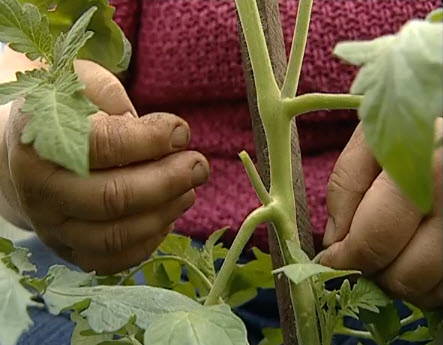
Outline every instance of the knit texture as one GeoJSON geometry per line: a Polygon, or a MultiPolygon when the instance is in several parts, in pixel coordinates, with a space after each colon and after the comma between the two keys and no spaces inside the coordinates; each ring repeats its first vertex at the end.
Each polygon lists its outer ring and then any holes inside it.
{"type": "MultiPolygon", "coordinates": [[[[197,205],[175,224],[178,231],[202,240],[219,227],[231,226],[227,239],[231,241],[243,219],[258,203],[236,154],[245,148],[254,156],[254,148],[248,111],[234,4],[233,0],[121,0],[114,0],[117,10],[117,20],[131,35],[137,26],[136,53],[133,59],[133,73],[130,89],[131,96],[140,112],[169,111],[177,113],[190,123],[193,135],[191,146],[207,155],[211,164],[211,178],[208,185],[197,190],[197,205]]],[[[440,0],[334,0],[316,0],[314,4],[310,34],[300,84],[300,93],[316,91],[327,92],[347,92],[357,70],[332,57],[332,51],[337,42],[345,40],[370,39],[397,31],[408,19],[425,16],[431,10],[440,6],[440,0]]],[[[301,117],[298,122],[312,226],[318,249],[327,217],[325,203],[327,181],[339,153],[350,136],[357,122],[354,112],[319,112],[301,117]]],[[[289,53],[298,3],[294,0],[281,0],[280,5],[286,48],[289,53]]],[[[265,229],[260,229],[254,236],[251,243],[266,249],[267,237],[265,229]]]]}

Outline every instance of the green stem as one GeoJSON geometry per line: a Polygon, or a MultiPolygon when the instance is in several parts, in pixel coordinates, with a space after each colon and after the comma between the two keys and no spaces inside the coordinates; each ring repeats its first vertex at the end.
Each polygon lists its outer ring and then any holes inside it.
{"type": "Polygon", "coordinates": [[[271,206],[264,206],[257,209],[250,214],[245,220],[236,236],[236,237],[219,272],[212,288],[209,293],[206,300],[205,305],[212,305],[217,304],[223,293],[232,274],[238,260],[243,250],[257,226],[271,220],[273,210],[272,210],[271,206]]]}
{"type": "Polygon", "coordinates": [[[199,278],[208,290],[211,290],[213,286],[209,280],[196,266],[187,260],[176,256],[170,256],[164,255],[166,256],[160,256],[154,257],[148,260],[140,265],[135,269],[128,274],[123,280],[121,284],[122,286],[126,283],[138,272],[148,265],[152,264],[156,262],[173,261],[186,265],[187,269],[193,271],[199,278]]]}
{"type": "Polygon", "coordinates": [[[369,324],[365,326],[368,328],[366,329],[368,329],[372,336],[374,341],[379,345],[387,345],[387,343],[384,339],[379,333],[374,325],[370,324],[369,324]]]}
{"type": "Polygon", "coordinates": [[[334,334],[351,336],[356,338],[374,340],[374,339],[371,333],[366,331],[362,331],[358,330],[350,329],[344,326],[342,322],[334,329],[334,334]]]}
{"type": "Polygon", "coordinates": [[[254,164],[246,151],[242,151],[239,156],[245,167],[248,176],[255,190],[258,197],[262,204],[267,205],[271,203],[272,199],[263,183],[263,182],[256,169],[254,164]]]}
{"type": "Polygon", "coordinates": [[[297,92],[306,45],[307,41],[312,9],[313,4],[313,0],[300,0],[296,23],[288,67],[281,93],[281,98],[291,98],[295,96],[297,92]]]}
{"type": "Polygon", "coordinates": [[[256,0],[236,0],[236,4],[245,39],[248,49],[249,55],[254,73],[254,78],[256,86],[257,99],[271,95],[279,96],[279,89],[275,79],[269,54],[261,22],[256,0]]]}
{"type": "Polygon", "coordinates": [[[310,112],[322,110],[347,109],[357,109],[360,107],[363,96],[359,96],[346,94],[331,94],[314,93],[310,94],[306,94],[293,98],[287,98],[283,100],[286,113],[290,118],[310,112]]]}

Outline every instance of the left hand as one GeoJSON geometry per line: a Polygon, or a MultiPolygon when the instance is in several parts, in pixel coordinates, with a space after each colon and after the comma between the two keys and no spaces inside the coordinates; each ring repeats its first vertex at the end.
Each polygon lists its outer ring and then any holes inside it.
{"type": "MultiPolygon", "coordinates": [[[[328,184],[327,203],[329,216],[324,239],[324,246],[328,247],[321,259],[322,264],[338,269],[356,269],[371,277],[383,288],[396,297],[408,300],[420,307],[431,309],[443,306],[442,199],[442,157],[443,151],[441,147],[434,152],[434,167],[433,171],[434,187],[433,210],[427,215],[421,214],[412,201],[405,196],[376,161],[364,139],[363,129],[360,124],[338,160],[328,184]]],[[[437,139],[441,138],[443,125],[442,117],[436,121],[437,139]]]]}

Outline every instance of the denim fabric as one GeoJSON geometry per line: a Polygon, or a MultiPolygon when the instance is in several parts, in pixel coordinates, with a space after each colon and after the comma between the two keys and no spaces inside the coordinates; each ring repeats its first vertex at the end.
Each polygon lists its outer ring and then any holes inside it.
{"type": "MultiPolygon", "coordinates": [[[[50,315],[46,309],[30,308],[30,312],[31,316],[34,321],[34,325],[31,330],[21,337],[18,345],[70,345],[70,340],[73,328],[73,325],[67,313],[57,316],[50,315]]],[[[235,311],[243,320],[248,330],[250,345],[257,345],[262,338],[261,330],[266,327],[274,328],[279,326],[279,319],[275,291],[271,290],[260,290],[257,297],[253,300],[238,308],[235,311]]],[[[32,253],[31,259],[38,269],[38,276],[44,276],[51,265],[58,264],[65,265],[73,269],[79,269],[74,266],[57,257],[53,252],[48,249],[38,239],[35,238],[18,243],[19,245],[30,249],[32,253]]],[[[357,345],[357,340],[349,339],[345,337],[337,337],[333,340],[335,345],[357,345]]],[[[373,345],[373,342],[361,341],[365,345],[373,345]]],[[[349,321],[353,327],[358,327],[358,324],[349,321]]],[[[135,279],[142,282],[143,278],[139,276],[135,279]]],[[[397,343],[403,345],[407,343],[397,343]]]]}

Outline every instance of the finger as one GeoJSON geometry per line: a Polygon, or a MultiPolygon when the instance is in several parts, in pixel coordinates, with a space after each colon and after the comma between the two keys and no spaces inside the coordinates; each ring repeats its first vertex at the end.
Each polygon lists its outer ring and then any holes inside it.
{"type": "Polygon", "coordinates": [[[194,191],[189,191],[179,198],[164,205],[159,206],[156,210],[135,215],[111,222],[88,222],[72,219],[66,221],[58,231],[62,243],[67,246],[81,252],[94,254],[109,254],[118,253],[128,249],[138,244],[161,235],[164,230],[194,204],[195,200],[195,195],[194,191]]]}
{"type": "Polygon", "coordinates": [[[85,220],[100,221],[111,220],[157,208],[159,205],[175,199],[181,195],[205,183],[209,176],[209,165],[204,156],[197,152],[188,151],[175,153],[160,160],[132,166],[103,171],[92,172],[87,180],[63,169],[56,169],[50,164],[43,164],[30,150],[25,150],[20,154],[15,154],[10,168],[14,176],[13,180],[19,192],[19,198],[31,208],[41,204],[43,199],[45,204],[66,216],[85,220]],[[28,173],[30,168],[33,174],[28,173]]]}
{"type": "Polygon", "coordinates": [[[85,95],[96,105],[102,110],[109,114],[122,115],[129,112],[135,117],[138,115],[124,87],[117,77],[107,70],[95,62],[84,60],[78,60],[74,62],[75,69],[79,77],[79,79],[86,87],[84,91],[85,95]]]}
{"type": "MultiPolygon", "coordinates": [[[[65,256],[69,255],[68,261],[72,262],[87,272],[94,271],[99,275],[108,275],[118,273],[135,266],[148,259],[151,254],[155,251],[167,235],[162,235],[150,239],[134,247],[122,252],[116,254],[104,256],[93,256],[75,251],[75,250],[68,254],[64,254],[65,256]]],[[[163,231],[163,234],[166,234],[173,230],[173,224],[163,231]]]]}
{"type": "Polygon", "coordinates": [[[325,253],[322,258],[322,264],[339,269],[360,269],[366,274],[371,274],[383,268],[392,262],[407,244],[414,234],[421,220],[422,216],[413,203],[400,192],[386,173],[382,172],[377,178],[367,192],[358,206],[351,224],[350,230],[343,241],[333,244],[325,253]]]}
{"type": "Polygon", "coordinates": [[[323,245],[327,247],[338,241],[342,240],[349,231],[353,217],[357,208],[365,193],[368,189],[381,170],[364,139],[361,123],[357,128],[349,142],[340,156],[334,168],[329,181],[327,189],[327,198],[328,220],[324,236],[323,245]]]}
{"type": "Polygon", "coordinates": [[[443,251],[442,244],[443,239],[441,226],[443,219],[439,217],[433,217],[424,221],[406,247],[391,265],[377,275],[377,279],[380,285],[392,293],[398,298],[408,299],[419,303],[420,305],[429,304],[429,295],[434,288],[440,283],[443,278],[443,251]]]}
{"type": "Polygon", "coordinates": [[[144,116],[140,118],[132,118],[121,116],[109,116],[101,115],[92,117],[92,130],[90,138],[90,164],[92,169],[100,169],[118,166],[143,161],[156,159],[176,151],[183,150],[189,142],[190,138],[190,130],[188,124],[183,120],[175,115],[163,113],[157,113],[144,116]]]}

